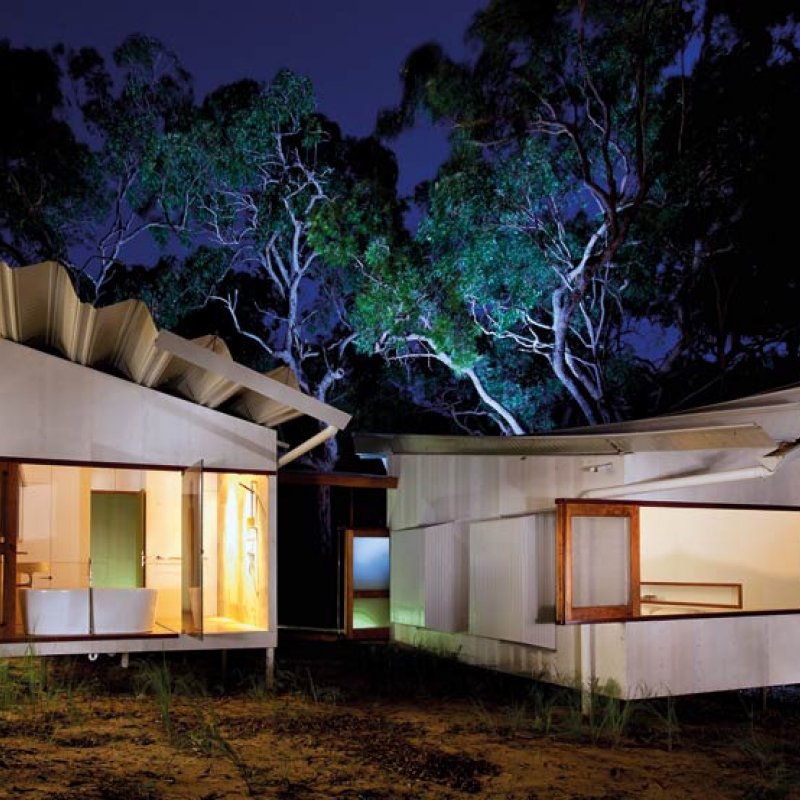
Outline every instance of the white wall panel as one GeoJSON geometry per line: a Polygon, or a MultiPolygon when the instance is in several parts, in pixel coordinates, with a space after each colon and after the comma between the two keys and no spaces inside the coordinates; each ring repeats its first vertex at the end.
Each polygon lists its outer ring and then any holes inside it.
{"type": "MultiPolygon", "coordinates": [[[[578,670],[580,663],[581,636],[586,626],[560,626],[556,628],[556,649],[550,649],[476,636],[465,633],[449,633],[396,624],[393,628],[393,637],[397,641],[443,654],[449,654],[466,663],[548,681],[572,687],[590,682],[589,676],[583,677],[578,670]]],[[[624,664],[624,650],[620,656],[624,664]]]]}
{"type": "MultiPolygon", "coordinates": [[[[547,551],[547,546],[537,548],[537,535],[547,539],[552,536],[552,527],[549,523],[537,526],[536,515],[469,524],[469,630],[472,635],[555,648],[555,627],[551,620],[540,621],[540,608],[544,605],[549,606],[540,595],[537,555],[547,551]]],[[[542,564],[543,570],[549,570],[551,566],[542,564]]]]}
{"type": "Polygon", "coordinates": [[[423,529],[412,529],[392,533],[391,538],[390,569],[390,618],[392,622],[420,626],[425,625],[425,542],[423,529]]]}
{"type": "Polygon", "coordinates": [[[496,517],[500,512],[500,470],[502,458],[494,456],[454,456],[455,468],[455,519],[470,520],[496,517]]]}
{"type": "Polygon", "coordinates": [[[465,631],[468,626],[468,607],[469,599],[468,582],[469,574],[468,551],[468,533],[463,523],[449,523],[442,525],[428,527],[424,530],[425,538],[425,628],[449,632],[465,631]]]}
{"type": "Polygon", "coordinates": [[[552,507],[555,497],[576,497],[584,490],[623,483],[624,477],[622,457],[589,457],[555,456],[530,457],[402,455],[392,457],[390,472],[399,478],[398,489],[389,492],[388,505],[389,526],[394,530],[442,524],[454,521],[476,521],[531,513],[552,507]]]}

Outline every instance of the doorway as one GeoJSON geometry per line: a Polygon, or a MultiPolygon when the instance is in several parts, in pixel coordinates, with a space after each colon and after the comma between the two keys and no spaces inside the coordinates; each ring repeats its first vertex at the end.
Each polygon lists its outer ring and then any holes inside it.
{"type": "Polygon", "coordinates": [[[390,630],[390,541],[388,528],[345,529],[345,630],[347,638],[370,639],[388,639],[390,630]]]}

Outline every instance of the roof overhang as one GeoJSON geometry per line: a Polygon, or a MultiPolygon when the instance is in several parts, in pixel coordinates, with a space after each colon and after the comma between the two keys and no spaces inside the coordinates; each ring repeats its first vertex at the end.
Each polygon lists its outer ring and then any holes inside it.
{"type": "Polygon", "coordinates": [[[648,452],[729,448],[753,448],[774,447],[776,443],[762,428],[754,423],[688,428],[666,428],[639,432],[579,434],[561,433],[541,435],[504,437],[432,436],[408,434],[397,435],[355,434],[355,450],[362,457],[383,457],[393,454],[463,455],[527,456],[532,455],[558,455],[611,456],[639,452],[648,452]]]}
{"type": "Polygon", "coordinates": [[[185,363],[202,369],[228,381],[232,385],[251,390],[281,406],[292,409],[300,414],[305,414],[340,430],[347,426],[351,416],[269,376],[258,372],[166,330],[160,330],[154,342],[156,349],[170,354],[185,363]]]}
{"type": "MultiPolygon", "coordinates": [[[[54,262],[12,268],[0,261],[0,337],[39,349],[58,352],[68,360],[83,366],[120,375],[143,387],[162,390],[208,408],[222,410],[268,428],[307,414],[328,426],[323,433],[327,438],[348,424],[351,416],[299,390],[297,378],[287,366],[262,374],[234,361],[224,341],[213,334],[190,341],[167,331],[159,331],[149,309],[139,300],[130,300],[98,308],[80,301],[66,268],[54,262]]],[[[296,457],[308,449],[308,441],[290,453],[296,457]]],[[[322,442],[321,433],[314,440],[322,442]]]]}

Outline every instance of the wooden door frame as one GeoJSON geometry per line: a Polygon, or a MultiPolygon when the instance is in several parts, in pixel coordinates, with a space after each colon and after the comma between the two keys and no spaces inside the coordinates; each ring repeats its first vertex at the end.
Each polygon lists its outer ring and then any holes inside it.
{"type": "Polygon", "coordinates": [[[353,628],[354,599],[359,598],[390,598],[390,590],[355,591],[353,584],[353,538],[360,537],[390,538],[390,530],[384,526],[374,528],[348,528],[343,531],[344,539],[344,579],[345,611],[344,628],[346,639],[388,639],[390,634],[390,627],[357,629],[353,628]]]}
{"type": "Polygon", "coordinates": [[[19,533],[19,510],[20,466],[15,462],[0,462],[0,480],[3,484],[2,488],[0,508],[0,572],[2,576],[2,604],[0,608],[0,635],[4,638],[11,636],[15,633],[16,620],[17,572],[17,549],[19,533]]]}

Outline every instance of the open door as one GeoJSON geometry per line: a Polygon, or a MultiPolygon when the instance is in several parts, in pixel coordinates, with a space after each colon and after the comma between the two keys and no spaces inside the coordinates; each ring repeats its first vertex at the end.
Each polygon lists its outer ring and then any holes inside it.
{"type": "Polygon", "coordinates": [[[182,548],[181,553],[182,571],[181,594],[182,621],[181,633],[203,639],[203,601],[202,597],[203,583],[203,519],[203,464],[202,460],[183,471],[182,480],[182,548]]]}

